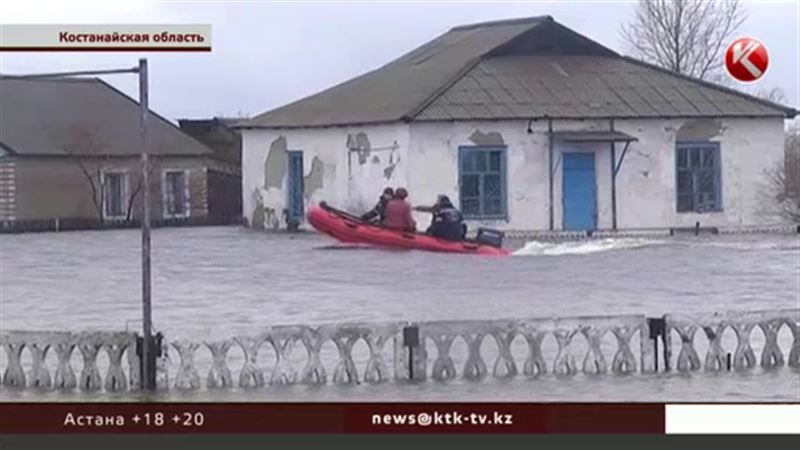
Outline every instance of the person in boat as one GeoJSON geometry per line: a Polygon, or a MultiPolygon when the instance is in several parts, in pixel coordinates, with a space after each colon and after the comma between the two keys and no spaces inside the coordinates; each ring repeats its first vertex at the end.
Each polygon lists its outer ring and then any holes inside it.
{"type": "Polygon", "coordinates": [[[412,232],[416,230],[416,224],[412,216],[412,207],[406,200],[408,193],[405,188],[400,187],[395,190],[394,196],[387,204],[384,211],[384,219],[382,223],[385,227],[396,230],[408,231],[412,232]]]}
{"type": "Polygon", "coordinates": [[[431,224],[426,231],[426,234],[446,240],[456,241],[460,241],[464,239],[466,234],[466,226],[463,220],[463,216],[458,209],[456,209],[450,200],[446,195],[439,195],[435,204],[430,207],[422,206],[418,206],[413,209],[423,212],[428,212],[433,214],[431,224]]]}
{"type": "Polygon", "coordinates": [[[394,197],[394,190],[390,187],[386,187],[383,192],[374,208],[361,216],[361,220],[368,222],[373,222],[382,223],[384,220],[384,215],[386,206],[390,200],[394,197]]]}

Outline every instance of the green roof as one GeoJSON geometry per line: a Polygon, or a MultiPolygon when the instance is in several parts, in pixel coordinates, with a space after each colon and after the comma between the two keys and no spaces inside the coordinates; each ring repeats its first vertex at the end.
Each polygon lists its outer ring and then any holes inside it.
{"type": "Polygon", "coordinates": [[[557,118],[590,118],[792,116],[798,114],[796,110],[717,85],[673,73],[631,58],[624,57],[560,24],[548,16],[480,23],[457,27],[401,57],[377,69],[316,94],[264,113],[237,124],[243,128],[280,128],[329,126],[406,121],[527,119],[550,117],[557,118]]]}
{"type": "MultiPolygon", "coordinates": [[[[134,156],[141,153],[140,126],[140,107],[136,101],[101,80],[92,78],[32,79],[0,77],[0,145],[15,154],[28,155],[56,155],[77,154],[89,156],[134,156]]],[[[183,156],[194,155],[211,155],[211,150],[183,132],[176,125],[152,112],[150,123],[151,154],[183,156]]]]}

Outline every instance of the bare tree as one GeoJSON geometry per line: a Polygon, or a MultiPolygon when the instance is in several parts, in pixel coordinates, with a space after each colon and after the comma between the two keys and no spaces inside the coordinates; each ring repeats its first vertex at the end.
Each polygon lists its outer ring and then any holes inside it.
{"type": "Polygon", "coordinates": [[[722,53],[726,44],[746,18],[746,14],[738,0],[639,0],[635,8],[633,20],[621,26],[620,31],[622,38],[640,58],[674,72],[702,79],[713,78],[724,64],[722,53]]]}
{"type": "MultiPolygon", "coordinates": [[[[137,157],[135,167],[137,168],[133,172],[136,178],[136,182],[133,188],[128,194],[126,210],[126,221],[132,220],[136,200],[142,194],[143,188],[143,178],[141,174],[140,163],[137,157]]],[[[160,180],[154,176],[158,168],[157,159],[151,157],[150,163],[148,166],[148,172],[150,184],[149,192],[153,192],[158,187],[160,180]]]]}
{"type": "MultiPolygon", "coordinates": [[[[767,184],[767,201],[763,206],[764,212],[792,222],[800,223],[800,118],[792,120],[787,119],[784,138],[784,159],[766,172],[767,184]]],[[[787,99],[784,91],[778,87],[764,88],[751,91],[751,95],[776,103],[785,103],[787,99]]]]}
{"type": "Polygon", "coordinates": [[[778,207],[775,212],[781,218],[800,224],[800,120],[794,120],[785,134],[784,160],[767,172],[767,181],[768,195],[776,201],[772,204],[778,207]]]}
{"type": "Polygon", "coordinates": [[[777,104],[785,104],[787,101],[787,97],[784,90],[779,87],[775,87],[771,88],[764,88],[758,89],[751,91],[751,95],[752,95],[777,104]]]}
{"type": "MultiPolygon", "coordinates": [[[[79,168],[91,192],[91,199],[97,215],[97,219],[101,222],[105,221],[104,212],[106,200],[106,181],[103,175],[108,170],[135,168],[128,173],[136,178],[135,186],[127,193],[125,201],[125,221],[131,220],[136,200],[143,190],[143,180],[140,173],[138,158],[132,162],[113,157],[109,153],[107,143],[100,137],[99,126],[88,124],[74,124],[57,137],[65,143],[61,148],[75,163],[79,168]]],[[[150,175],[155,172],[156,164],[151,164],[149,168],[150,175]]],[[[158,181],[151,176],[151,191],[158,181]]]]}
{"type": "Polygon", "coordinates": [[[98,136],[97,127],[86,124],[79,124],[67,129],[62,149],[78,166],[90,188],[92,202],[95,208],[98,220],[102,222],[104,218],[103,209],[105,201],[105,189],[103,171],[109,164],[108,157],[104,151],[104,146],[98,136]]]}

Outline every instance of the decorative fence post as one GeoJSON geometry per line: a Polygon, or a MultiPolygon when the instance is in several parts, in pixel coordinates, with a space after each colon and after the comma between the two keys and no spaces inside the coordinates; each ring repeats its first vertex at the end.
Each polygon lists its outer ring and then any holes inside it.
{"type": "Polygon", "coordinates": [[[582,371],[586,374],[603,374],[607,372],[607,364],[601,348],[601,341],[608,329],[592,326],[586,326],[580,329],[588,344],[589,348],[584,358],[582,366],[582,371]]]}
{"type": "Polygon", "coordinates": [[[553,333],[556,339],[558,350],[554,363],[553,372],[558,375],[573,375],[577,373],[577,368],[574,356],[572,354],[570,349],[573,338],[578,331],[577,329],[556,329],[553,333]]]}
{"type": "Polygon", "coordinates": [[[361,337],[360,330],[354,328],[346,327],[340,329],[333,334],[331,338],[336,346],[338,352],[339,360],[334,370],[333,382],[337,384],[358,384],[358,372],[352,357],[352,351],[355,344],[361,337]]]}
{"type": "Polygon", "coordinates": [[[542,354],[542,350],[541,345],[546,333],[531,326],[526,326],[522,328],[522,333],[527,343],[527,357],[524,363],[523,373],[527,376],[532,378],[547,374],[547,364],[542,354]]]}
{"type": "Polygon", "coordinates": [[[389,368],[384,357],[384,348],[386,343],[399,333],[400,327],[396,324],[389,323],[387,324],[379,324],[371,328],[367,328],[363,337],[369,349],[369,356],[364,375],[364,381],[372,384],[381,383],[390,380],[389,368]]]}
{"type": "Polygon", "coordinates": [[[664,342],[665,331],[663,318],[645,318],[640,327],[640,332],[639,336],[640,344],[640,352],[641,356],[640,360],[642,373],[651,373],[658,372],[659,368],[658,361],[659,358],[658,345],[659,338],[664,342]]]}
{"type": "Polygon", "coordinates": [[[511,345],[514,339],[518,334],[517,330],[518,326],[515,322],[496,326],[490,333],[494,339],[498,349],[498,354],[494,364],[492,373],[495,377],[504,378],[516,376],[518,372],[517,366],[514,360],[511,350],[511,345]]]}
{"type": "Polygon", "coordinates": [[[32,357],[32,368],[30,372],[29,383],[31,387],[39,389],[47,389],[51,387],[51,379],[49,371],[46,366],[45,361],[46,356],[51,345],[45,340],[28,343],[27,347],[32,357]]]}
{"type": "Polygon", "coordinates": [[[87,334],[80,337],[78,343],[78,347],[83,358],[83,367],[79,379],[79,385],[82,390],[87,391],[94,391],[99,390],[102,386],[102,381],[99,369],[98,369],[96,360],[99,352],[102,347],[102,344],[97,337],[91,334],[87,334]]]}
{"type": "Polygon", "coordinates": [[[306,365],[303,369],[301,378],[303,383],[316,385],[319,384],[325,384],[327,380],[327,374],[324,365],[321,363],[320,354],[322,346],[327,339],[326,330],[322,326],[315,329],[306,328],[301,338],[304,347],[307,353],[307,361],[306,365]]]}
{"type": "Polygon", "coordinates": [[[756,357],[750,343],[750,337],[752,331],[756,325],[755,323],[732,323],[731,325],[736,336],[737,344],[733,359],[733,367],[737,370],[752,369],[756,364],[756,357]]]}
{"type": "Polygon", "coordinates": [[[14,388],[22,388],[26,387],[26,379],[24,371],[21,364],[21,355],[25,345],[24,343],[12,342],[5,342],[3,346],[8,357],[8,366],[7,366],[2,379],[3,386],[14,388]]]}
{"type": "Polygon", "coordinates": [[[239,386],[245,388],[259,388],[264,386],[264,378],[263,371],[257,367],[257,361],[258,351],[263,341],[259,338],[255,339],[249,337],[241,336],[233,339],[241,348],[244,354],[245,363],[239,375],[239,386]]]}
{"type": "Polygon", "coordinates": [[[194,362],[194,354],[199,347],[198,343],[192,342],[185,340],[182,340],[171,343],[178,353],[180,360],[180,366],[175,378],[175,388],[182,390],[196,390],[200,388],[200,377],[194,362]]]}
{"type": "Polygon", "coordinates": [[[75,346],[74,338],[71,335],[65,340],[54,344],[54,349],[58,358],[58,366],[54,378],[54,386],[58,389],[65,391],[73,390],[77,385],[77,378],[71,364],[71,359],[75,346]]]}
{"type": "MultiPolygon", "coordinates": [[[[788,366],[795,368],[800,367],[800,323],[794,322],[790,320],[787,320],[787,324],[792,332],[793,337],[793,341],[790,350],[788,360],[788,366]]],[[[797,229],[800,230],[800,227],[797,229]]]]}
{"type": "Polygon", "coordinates": [[[208,389],[225,388],[233,387],[233,380],[231,372],[227,365],[227,354],[232,345],[231,340],[222,340],[224,341],[208,342],[205,343],[212,355],[212,366],[209,370],[207,377],[207,385],[208,389]]]}
{"type": "Polygon", "coordinates": [[[126,376],[122,366],[122,358],[124,353],[132,343],[130,336],[124,333],[119,333],[110,336],[104,345],[109,361],[109,365],[104,386],[107,392],[116,392],[128,390],[128,384],[126,376]]]}
{"type": "Polygon", "coordinates": [[[267,332],[266,339],[275,350],[276,360],[269,381],[270,385],[285,385],[297,383],[298,374],[290,365],[288,361],[293,350],[294,344],[296,340],[300,340],[303,334],[303,327],[295,326],[288,326],[286,327],[273,327],[267,332]]]}
{"type": "Polygon", "coordinates": [[[612,331],[617,341],[618,349],[612,362],[612,370],[616,373],[622,374],[636,372],[636,359],[630,347],[630,342],[636,330],[641,332],[641,327],[636,327],[622,326],[620,327],[614,327],[612,331]]]}

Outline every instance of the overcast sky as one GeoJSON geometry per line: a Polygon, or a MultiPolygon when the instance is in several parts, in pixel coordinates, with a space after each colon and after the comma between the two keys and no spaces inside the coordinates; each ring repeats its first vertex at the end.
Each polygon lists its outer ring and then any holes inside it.
{"type": "MultiPolygon", "coordinates": [[[[211,23],[213,28],[212,53],[108,53],[0,53],[0,72],[10,74],[134,66],[139,56],[149,58],[151,83],[151,108],[170,118],[237,117],[257,114],[310,94],[382,65],[459,24],[509,18],[548,15],[569,27],[622,53],[628,53],[619,36],[619,25],[628,20],[635,4],[627,1],[557,2],[397,2],[377,3],[349,2],[200,2],[68,1],[48,2],[0,0],[0,22],[5,23],[211,23]]],[[[800,0],[777,2],[745,2],[748,18],[738,34],[759,38],[768,48],[770,59],[769,71],[754,89],[781,87],[792,107],[800,106],[800,0]]],[[[135,76],[117,75],[104,78],[133,97],[138,95],[135,76]]]]}

